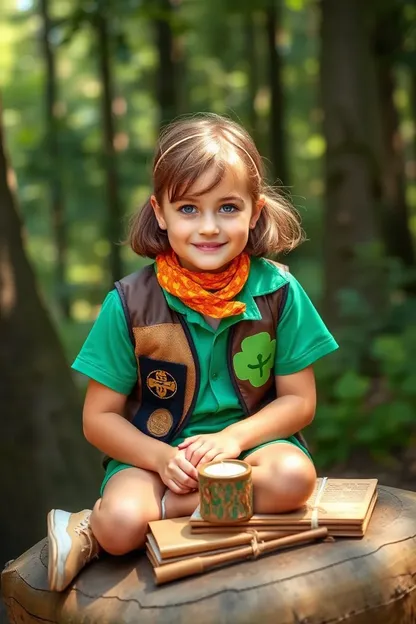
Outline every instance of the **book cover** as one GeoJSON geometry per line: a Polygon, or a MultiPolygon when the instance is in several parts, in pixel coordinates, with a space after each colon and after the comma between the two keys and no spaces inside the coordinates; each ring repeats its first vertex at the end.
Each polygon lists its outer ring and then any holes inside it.
{"type": "MultiPolygon", "coordinates": [[[[236,532],[206,532],[193,534],[189,522],[189,517],[182,517],[149,522],[148,544],[156,561],[161,561],[175,557],[181,558],[189,554],[205,553],[211,551],[217,551],[221,549],[229,549],[250,543],[253,538],[253,534],[243,529],[236,532]]],[[[257,537],[263,540],[276,539],[276,531],[271,532],[260,530],[257,537]]],[[[283,537],[294,531],[285,531],[280,533],[283,537]]]]}

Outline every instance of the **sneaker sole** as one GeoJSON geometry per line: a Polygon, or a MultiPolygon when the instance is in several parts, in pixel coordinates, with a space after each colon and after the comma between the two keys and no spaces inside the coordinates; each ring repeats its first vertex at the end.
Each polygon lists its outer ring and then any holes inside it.
{"type": "Polygon", "coordinates": [[[48,564],[48,581],[50,590],[55,591],[61,591],[65,588],[64,581],[64,577],[66,558],[59,557],[58,554],[64,552],[69,553],[71,548],[71,539],[66,530],[68,525],[70,513],[59,510],[53,510],[49,512],[47,520],[48,526],[49,557],[48,564]]]}

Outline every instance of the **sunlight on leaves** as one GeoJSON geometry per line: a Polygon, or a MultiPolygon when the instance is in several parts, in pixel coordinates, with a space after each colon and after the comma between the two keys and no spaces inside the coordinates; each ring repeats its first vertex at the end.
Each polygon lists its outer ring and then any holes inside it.
{"type": "Polygon", "coordinates": [[[286,7],[291,10],[294,11],[300,11],[304,9],[305,1],[306,0],[285,0],[286,7]]]}
{"type": "Polygon", "coordinates": [[[96,241],[93,246],[93,250],[97,257],[101,258],[105,258],[109,255],[110,251],[110,245],[108,241],[103,239],[102,240],[96,241]]]}
{"type": "Polygon", "coordinates": [[[15,110],[17,109],[12,109],[8,108],[3,111],[3,121],[5,126],[11,128],[15,127],[16,126],[21,123],[21,111],[15,110]]]}
{"type": "Polygon", "coordinates": [[[321,157],[324,153],[325,149],[325,141],[322,135],[315,134],[315,135],[310,136],[307,140],[305,144],[305,151],[307,155],[313,158],[317,158],[321,157]]]}
{"type": "Polygon", "coordinates": [[[93,320],[96,316],[96,312],[95,307],[91,305],[88,301],[78,299],[73,303],[72,308],[72,313],[74,320],[80,322],[84,322],[93,320]]]}
{"type": "Polygon", "coordinates": [[[315,76],[318,74],[319,70],[319,64],[317,59],[312,57],[310,57],[305,60],[304,66],[306,74],[310,76],[315,76]]]}
{"type": "Polygon", "coordinates": [[[104,273],[102,267],[96,264],[74,264],[69,267],[68,274],[68,281],[73,284],[94,283],[98,284],[103,282],[105,278],[104,273]]]}
{"type": "Polygon", "coordinates": [[[407,107],[409,104],[409,93],[403,88],[398,88],[394,93],[394,101],[396,105],[399,109],[403,109],[407,107]]]}
{"type": "Polygon", "coordinates": [[[245,88],[247,85],[247,73],[240,71],[235,71],[227,74],[227,82],[230,87],[237,89],[245,88]]]}

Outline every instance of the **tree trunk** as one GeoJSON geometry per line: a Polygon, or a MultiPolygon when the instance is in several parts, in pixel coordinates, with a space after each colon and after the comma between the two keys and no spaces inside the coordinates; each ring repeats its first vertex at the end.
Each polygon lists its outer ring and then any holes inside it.
{"type": "Polygon", "coordinates": [[[97,494],[99,461],[91,447],[83,440],[81,429],[81,414],[80,403],[59,341],[37,290],[34,276],[23,247],[21,222],[17,213],[11,188],[13,174],[6,161],[2,129],[0,120],[0,410],[2,415],[0,429],[0,447],[1,467],[0,493],[3,509],[0,519],[0,562],[15,557],[46,534],[46,513],[52,506],[76,509],[93,504],[97,494]]]}
{"type": "Polygon", "coordinates": [[[70,318],[70,302],[69,293],[65,290],[67,259],[67,233],[61,175],[62,168],[59,149],[58,132],[59,121],[57,115],[57,86],[55,60],[54,52],[51,43],[51,21],[49,11],[49,0],[40,0],[40,10],[43,26],[41,40],[46,69],[45,86],[45,116],[46,134],[45,149],[47,160],[47,173],[49,184],[52,224],[56,253],[56,265],[55,286],[56,298],[60,312],[64,318],[70,318]]]}
{"type": "Polygon", "coordinates": [[[245,34],[247,66],[248,86],[249,127],[251,135],[257,143],[259,131],[258,122],[258,117],[256,107],[256,99],[259,86],[258,66],[257,59],[256,36],[256,14],[248,7],[245,13],[244,28],[245,34]]]}
{"type": "Polygon", "coordinates": [[[379,241],[375,220],[376,199],[380,194],[378,154],[379,120],[377,105],[375,71],[370,48],[370,22],[366,5],[360,0],[321,0],[322,16],[321,82],[324,117],[323,131],[326,140],[325,171],[326,194],[325,199],[324,224],[325,289],[324,306],[326,317],[331,324],[338,326],[341,322],[340,292],[350,289],[361,294],[361,303],[375,313],[381,293],[377,280],[379,260],[368,253],[370,247],[379,241]]]}
{"type": "Polygon", "coordinates": [[[283,63],[278,47],[277,34],[281,26],[281,0],[268,0],[268,6],[266,9],[266,30],[269,54],[269,81],[271,97],[270,108],[270,140],[271,138],[270,150],[272,166],[273,183],[280,179],[285,186],[289,185],[288,171],[286,153],[285,113],[284,106],[283,73],[283,63]]]}
{"type": "Polygon", "coordinates": [[[188,60],[186,54],[186,50],[183,36],[175,36],[174,41],[174,61],[176,74],[175,101],[175,110],[173,111],[174,117],[178,115],[189,113],[191,109],[190,92],[189,77],[188,60]]]}
{"type": "Polygon", "coordinates": [[[159,59],[159,66],[157,76],[157,96],[160,113],[160,125],[164,126],[177,116],[177,92],[176,88],[177,70],[175,59],[175,53],[174,38],[171,25],[174,9],[170,0],[158,0],[157,4],[160,11],[160,16],[155,21],[156,43],[159,59]]]}
{"type": "Polygon", "coordinates": [[[393,98],[395,85],[393,70],[386,61],[381,61],[378,72],[380,100],[382,111],[383,145],[383,156],[381,177],[382,185],[382,202],[383,206],[382,223],[382,229],[385,248],[388,255],[400,259],[405,266],[410,267],[415,265],[415,254],[409,224],[410,216],[406,200],[403,143],[400,135],[398,115],[393,98]]]}
{"type": "Polygon", "coordinates": [[[108,210],[107,219],[107,237],[110,242],[110,271],[112,284],[123,276],[120,242],[123,238],[122,227],[122,212],[119,194],[119,181],[116,162],[116,155],[114,145],[114,139],[115,133],[112,107],[113,99],[113,84],[110,61],[108,25],[108,18],[104,13],[97,11],[95,18],[95,25],[97,36],[98,46],[99,74],[102,90],[101,105],[102,109],[103,139],[104,162],[106,181],[107,206],[108,210]]]}
{"type": "MultiPolygon", "coordinates": [[[[378,94],[381,107],[382,123],[382,154],[381,167],[382,201],[381,222],[384,244],[388,255],[400,259],[405,267],[415,266],[415,259],[412,237],[409,226],[410,216],[406,200],[404,154],[403,141],[400,133],[399,116],[394,101],[395,82],[394,65],[394,57],[401,48],[403,35],[401,22],[402,6],[395,3],[383,10],[379,7],[379,14],[376,21],[374,36],[374,51],[377,61],[378,94]]],[[[416,280],[412,289],[416,290],[416,280]]]]}
{"type": "MultiPolygon", "coordinates": [[[[416,127],[416,71],[410,71],[410,107],[414,128],[416,127]]],[[[416,163],[416,130],[413,133],[413,158],[416,163]]],[[[413,179],[416,179],[415,169],[413,166],[413,176],[412,174],[413,179]]]]}

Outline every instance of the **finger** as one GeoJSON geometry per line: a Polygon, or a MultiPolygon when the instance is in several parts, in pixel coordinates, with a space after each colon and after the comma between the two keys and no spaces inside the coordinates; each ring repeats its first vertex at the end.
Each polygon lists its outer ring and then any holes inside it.
{"type": "Polygon", "coordinates": [[[169,479],[167,482],[167,486],[172,492],[176,494],[180,494],[182,493],[182,489],[181,486],[176,483],[177,482],[172,479],[169,479]]]}
{"type": "Polygon", "coordinates": [[[179,481],[174,478],[170,478],[168,481],[168,486],[171,491],[176,494],[181,495],[190,493],[192,490],[189,488],[180,483],[179,481]]]}
{"type": "Polygon", "coordinates": [[[219,452],[209,461],[221,461],[225,459],[230,459],[229,455],[226,453],[221,450],[223,449],[217,451],[219,452]]]}
{"type": "Polygon", "coordinates": [[[203,439],[199,439],[190,444],[186,449],[185,454],[186,459],[193,464],[192,460],[193,454],[204,444],[204,440],[203,439]]]}
{"type": "Polygon", "coordinates": [[[187,438],[177,446],[178,449],[182,449],[187,447],[193,442],[199,439],[200,436],[191,436],[187,438]]]}
{"type": "Polygon", "coordinates": [[[191,488],[183,486],[177,483],[175,484],[178,486],[178,490],[177,494],[180,495],[185,495],[191,493],[193,490],[191,488]]]}
{"type": "Polygon", "coordinates": [[[223,455],[223,449],[214,448],[210,450],[209,450],[200,461],[199,464],[204,464],[215,460],[215,461],[220,457],[221,460],[221,455],[223,455]]]}
{"type": "MultiPolygon", "coordinates": [[[[198,483],[196,479],[189,475],[186,470],[187,466],[186,465],[177,465],[172,468],[172,477],[180,487],[192,489],[198,487],[198,483]]],[[[187,463],[185,459],[183,461],[187,463]]],[[[189,466],[194,467],[189,464],[189,466]]]]}
{"type": "Polygon", "coordinates": [[[208,452],[212,450],[214,450],[211,442],[206,442],[202,445],[193,453],[191,461],[194,466],[197,466],[201,460],[206,454],[208,452]]]}
{"type": "Polygon", "coordinates": [[[193,464],[186,459],[185,453],[181,452],[176,458],[176,464],[190,477],[195,480],[199,479],[198,478],[198,473],[196,469],[193,464]]]}
{"type": "Polygon", "coordinates": [[[186,487],[192,489],[198,487],[197,477],[197,473],[193,466],[183,458],[178,458],[178,465],[174,466],[172,470],[172,478],[182,487],[186,487]],[[186,471],[191,468],[196,473],[194,478],[186,471]]]}

